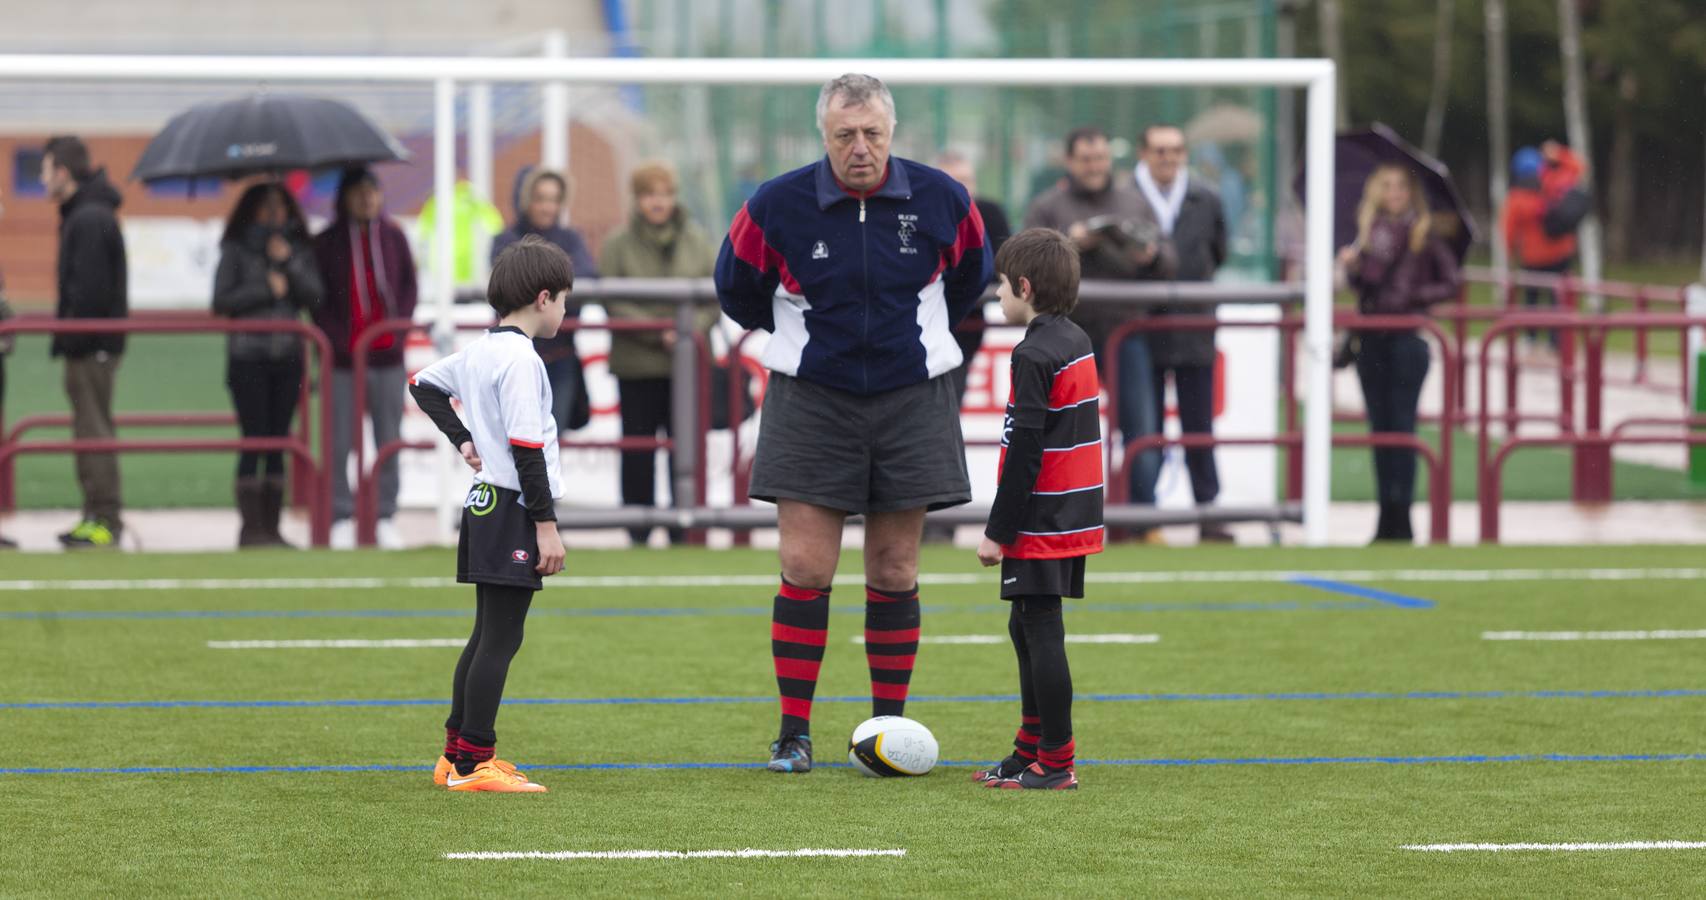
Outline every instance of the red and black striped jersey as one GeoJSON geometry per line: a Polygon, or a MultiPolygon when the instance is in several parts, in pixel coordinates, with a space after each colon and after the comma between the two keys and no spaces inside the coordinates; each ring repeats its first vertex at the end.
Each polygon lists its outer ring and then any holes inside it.
{"type": "Polygon", "coordinates": [[[1099,406],[1099,380],[1090,340],[1079,326],[1063,316],[1045,315],[1035,318],[1011,358],[1011,389],[1003,436],[997,495],[986,534],[1003,546],[1007,557],[1039,559],[1074,557],[1100,552],[1103,545],[1103,450],[1099,406]]]}

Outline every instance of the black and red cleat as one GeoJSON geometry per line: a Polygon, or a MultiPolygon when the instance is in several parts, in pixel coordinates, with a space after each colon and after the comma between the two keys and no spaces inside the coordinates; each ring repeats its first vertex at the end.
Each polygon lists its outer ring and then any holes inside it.
{"type": "Polygon", "coordinates": [[[994,767],[974,772],[972,779],[976,784],[983,784],[1015,777],[1027,767],[1028,761],[1014,754],[1004,759],[994,767]]]}
{"type": "Polygon", "coordinates": [[[986,783],[989,788],[1012,790],[1076,790],[1079,785],[1073,768],[1057,769],[1046,768],[1039,763],[1033,763],[1014,777],[991,781],[986,783]]]}

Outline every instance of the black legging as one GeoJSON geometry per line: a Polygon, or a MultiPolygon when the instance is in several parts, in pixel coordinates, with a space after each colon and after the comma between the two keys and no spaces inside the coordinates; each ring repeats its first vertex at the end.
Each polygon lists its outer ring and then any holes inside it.
{"type": "MultiPolygon", "coordinates": [[[[228,359],[227,381],[243,437],[287,437],[299,397],[303,373],[301,358],[293,357],[277,360],[260,360],[228,359]]],[[[285,472],[283,451],[239,452],[237,474],[241,478],[253,477],[263,473],[268,476],[282,477],[285,472]]]]}
{"type": "Polygon", "coordinates": [[[444,726],[473,743],[485,746],[496,745],[495,723],[510,663],[523,641],[525,621],[534,592],[532,588],[479,584],[476,588],[477,603],[474,628],[455,668],[451,712],[444,726]]]}
{"type": "Polygon", "coordinates": [[[1050,750],[1062,747],[1072,740],[1072,681],[1065,649],[1061,596],[1026,596],[1011,599],[1009,633],[1015,648],[1019,671],[1022,714],[1027,717],[1038,716],[1041,721],[1041,748],[1050,750]]]}
{"type": "MultiPolygon", "coordinates": [[[[622,436],[627,437],[654,438],[662,431],[666,436],[671,435],[672,395],[672,381],[666,378],[618,379],[622,436]]],[[[655,505],[655,461],[657,453],[653,450],[624,451],[621,456],[622,504],[630,506],[651,507],[655,505]]],[[[630,533],[635,542],[643,542],[650,533],[650,528],[631,528],[630,533]]]]}
{"type": "MultiPolygon", "coordinates": [[[[1426,341],[1414,332],[1361,332],[1357,368],[1372,433],[1415,433],[1417,426],[1419,398],[1430,363],[1430,355],[1426,341]]],[[[1416,474],[1416,451],[1408,448],[1384,447],[1373,450],[1378,503],[1409,506],[1413,499],[1416,474]]]]}

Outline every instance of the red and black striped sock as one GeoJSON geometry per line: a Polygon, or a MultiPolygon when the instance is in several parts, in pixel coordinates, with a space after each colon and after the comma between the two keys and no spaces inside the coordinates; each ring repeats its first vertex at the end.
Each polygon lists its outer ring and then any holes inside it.
{"type": "Polygon", "coordinates": [[[456,753],[455,766],[459,775],[464,776],[470,775],[480,763],[493,759],[495,755],[495,744],[485,744],[477,743],[466,736],[458,736],[455,749],[456,753]]]}
{"type": "Polygon", "coordinates": [[[1062,770],[1072,768],[1075,761],[1075,740],[1069,738],[1063,745],[1051,748],[1046,746],[1040,747],[1037,753],[1038,760],[1044,767],[1054,770],[1062,770]]]}
{"type": "Polygon", "coordinates": [[[795,586],[784,579],[775,598],[772,627],[772,651],[781,705],[781,732],[783,736],[809,734],[812,701],[826,644],[829,613],[829,589],[814,589],[795,586]]]}
{"type": "Polygon", "coordinates": [[[446,733],[446,740],[443,753],[444,757],[454,762],[458,754],[457,746],[459,735],[459,729],[451,728],[447,726],[445,729],[446,733]]]}
{"type": "Polygon", "coordinates": [[[902,591],[884,591],[866,585],[867,600],[865,636],[867,660],[871,678],[874,716],[903,716],[920,637],[920,608],[917,587],[902,591]]]}
{"type": "Polygon", "coordinates": [[[1040,738],[1040,717],[1033,715],[1022,715],[1022,724],[1017,730],[1014,742],[1014,755],[1027,762],[1035,762],[1038,758],[1038,746],[1040,738]]]}

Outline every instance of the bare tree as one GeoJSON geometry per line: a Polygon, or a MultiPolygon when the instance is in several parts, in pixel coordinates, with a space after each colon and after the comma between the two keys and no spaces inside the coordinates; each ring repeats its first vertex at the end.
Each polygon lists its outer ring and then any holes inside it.
{"type": "Polygon", "coordinates": [[[1506,240],[1502,233],[1502,215],[1506,200],[1508,182],[1509,146],[1507,89],[1508,71],[1504,0],[1485,0],[1485,11],[1487,99],[1490,133],[1490,208],[1495,224],[1490,231],[1493,236],[1493,259],[1496,275],[1502,280],[1509,268],[1506,240]]]}
{"type": "Polygon", "coordinates": [[[1438,157],[1451,78],[1451,59],[1453,39],[1455,0],[1437,0],[1435,32],[1434,39],[1432,84],[1424,128],[1423,149],[1427,154],[1438,157]]]}
{"type": "MultiPolygon", "coordinates": [[[[1580,39],[1580,23],[1576,0],[1558,0],[1561,57],[1564,71],[1564,102],[1568,143],[1584,162],[1584,173],[1581,180],[1581,187],[1593,194],[1593,159],[1583,83],[1583,68],[1580,39]]],[[[1600,222],[1596,213],[1591,210],[1578,231],[1583,278],[1590,282],[1601,281],[1603,272],[1600,222]]],[[[1603,298],[1590,296],[1590,307],[1597,311],[1603,298]]]]}
{"type": "Polygon", "coordinates": [[[1336,123],[1339,130],[1349,127],[1348,102],[1349,87],[1342,44],[1341,9],[1339,0],[1319,0],[1319,27],[1321,44],[1326,54],[1335,64],[1337,72],[1336,105],[1336,123]]]}

